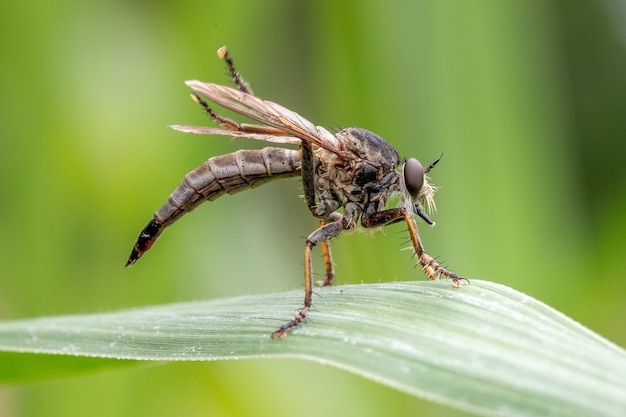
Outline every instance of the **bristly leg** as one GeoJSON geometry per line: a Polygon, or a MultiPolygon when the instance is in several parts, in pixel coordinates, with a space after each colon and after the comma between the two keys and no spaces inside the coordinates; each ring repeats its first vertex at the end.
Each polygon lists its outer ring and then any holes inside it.
{"type": "MultiPolygon", "coordinates": [[[[334,273],[332,261],[332,256],[329,242],[324,240],[321,244],[321,248],[324,260],[325,266],[325,279],[322,285],[327,286],[331,285],[334,278],[334,273]]],[[[325,222],[321,220],[319,224],[320,227],[324,226],[325,222]]]]}
{"type": "Polygon", "coordinates": [[[249,83],[244,80],[240,73],[236,70],[235,66],[226,46],[223,46],[218,49],[217,53],[219,58],[223,60],[227,63],[229,72],[234,82],[237,86],[240,91],[253,95],[254,95],[252,91],[249,86],[249,83]]]}
{"type": "Polygon", "coordinates": [[[189,93],[193,101],[202,106],[205,112],[214,122],[223,127],[229,130],[236,131],[242,131],[241,126],[236,122],[230,119],[224,117],[214,112],[205,100],[195,93],[189,93]]]}
{"type": "Polygon", "coordinates": [[[209,104],[196,93],[191,93],[190,96],[194,102],[198,104],[203,108],[205,112],[214,122],[228,130],[241,132],[262,134],[269,135],[285,135],[288,133],[269,126],[250,124],[242,123],[240,124],[233,120],[222,116],[213,111],[209,104]]]}
{"type": "Polygon", "coordinates": [[[312,304],[312,271],[311,252],[314,246],[318,244],[323,243],[337,236],[344,230],[344,226],[341,220],[325,224],[310,234],[306,241],[304,253],[305,292],[304,303],[304,307],[299,311],[294,319],[282,325],[279,329],[272,333],[272,338],[277,338],[284,339],[287,335],[287,331],[303,322],[306,318],[312,304]]]}
{"type": "MultiPolygon", "coordinates": [[[[405,221],[407,225],[411,242],[419,263],[423,267],[421,268],[430,280],[437,280],[441,275],[448,277],[452,280],[454,286],[459,287],[463,285],[467,285],[469,281],[455,273],[449,271],[442,266],[433,258],[425,252],[419,236],[417,226],[413,217],[405,208],[393,208],[362,217],[362,225],[365,227],[373,227],[382,226],[394,223],[401,220],[405,221]]],[[[436,162],[430,165],[434,166],[436,162]]]]}
{"type": "Polygon", "coordinates": [[[442,266],[432,257],[425,252],[421,243],[421,242],[414,219],[405,209],[400,209],[403,211],[402,215],[408,227],[409,235],[419,263],[422,267],[422,271],[427,275],[429,279],[434,280],[438,279],[442,275],[451,279],[454,286],[457,287],[463,286],[469,284],[469,280],[455,273],[448,270],[442,266]]]}

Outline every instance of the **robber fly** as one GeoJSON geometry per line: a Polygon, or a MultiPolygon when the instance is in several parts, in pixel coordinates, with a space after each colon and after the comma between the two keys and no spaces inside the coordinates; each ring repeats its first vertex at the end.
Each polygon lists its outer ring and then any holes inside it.
{"type": "Polygon", "coordinates": [[[428,181],[426,174],[437,164],[437,160],[425,168],[417,159],[410,158],[401,164],[399,153],[393,146],[375,133],[356,127],[346,128],[333,133],[278,104],[256,97],[246,82],[235,68],[225,45],[218,50],[218,56],[227,63],[230,74],[238,89],[194,80],[185,82],[193,91],[190,96],[219,127],[214,128],[183,125],[170,126],[179,131],[197,134],[224,135],[236,138],[242,137],[280,144],[297,145],[299,149],[268,147],[257,150],[242,150],[211,158],[187,174],[141,232],[132,250],[126,266],[132,265],[149,249],[164,230],[178,219],[205,201],[212,201],[225,194],[231,194],[255,187],[275,179],[301,176],[304,190],[304,199],[311,213],[320,220],[320,226],[306,238],[304,253],[304,274],[305,288],[304,305],[293,319],[284,324],[272,334],[272,338],[284,338],[289,330],[300,324],[307,316],[312,305],[312,267],[311,254],[313,247],[320,244],[325,264],[325,279],[322,285],[331,285],[334,275],[329,240],[348,230],[356,228],[359,221],[364,228],[382,227],[397,222],[405,222],[417,261],[429,279],[436,280],[442,275],[450,278],[455,287],[469,283],[466,279],[444,268],[425,251],[420,239],[414,215],[418,216],[430,225],[435,225],[425,211],[434,209],[434,188],[428,181]],[[255,120],[263,124],[241,124],[215,113],[204,98],[235,112],[255,120]],[[386,208],[388,198],[400,193],[403,205],[396,208],[386,208]]]}

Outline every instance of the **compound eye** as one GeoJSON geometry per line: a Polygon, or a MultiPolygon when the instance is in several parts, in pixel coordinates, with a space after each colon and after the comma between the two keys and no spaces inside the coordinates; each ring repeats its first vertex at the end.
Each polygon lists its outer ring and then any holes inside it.
{"type": "Polygon", "coordinates": [[[421,164],[418,160],[414,158],[410,158],[404,163],[403,170],[404,180],[407,190],[411,196],[415,199],[418,195],[423,187],[424,181],[425,170],[421,164]]]}

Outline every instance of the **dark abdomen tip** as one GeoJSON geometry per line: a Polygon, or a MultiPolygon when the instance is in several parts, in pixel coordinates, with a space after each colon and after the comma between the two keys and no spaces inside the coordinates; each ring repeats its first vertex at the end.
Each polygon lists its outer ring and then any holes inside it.
{"type": "Polygon", "coordinates": [[[144,228],[139,235],[126,264],[126,268],[135,263],[146,251],[150,249],[153,244],[161,233],[163,229],[163,225],[159,223],[154,219],[151,219],[149,223],[144,228]]]}

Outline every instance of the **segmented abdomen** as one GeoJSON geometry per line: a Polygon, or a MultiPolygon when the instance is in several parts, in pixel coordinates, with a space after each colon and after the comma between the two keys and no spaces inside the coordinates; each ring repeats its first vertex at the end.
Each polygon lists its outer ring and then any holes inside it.
{"type": "Polygon", "coordinates": [[[225,194],[234,194],[249,188],[253,188],[276,179],[292,177],[300,175],[301,165],[301,154],[299,150],[281,148],[267,147],[259,150],[240,150],[229,154],[212,157],[195,169],[188,173],[172,193],[169,198],[155,213],[153,218],[141,232],[134,246],[127,263],[127,267],[141,257],[143,253],[149,249],[164,229],[186,213],[191,211],[205,201],[212,201],[225,194]]]}
{"type": "Polygon", "coordinates": [[[154,219],[164,226],[168,226],[184,214],[192,210],[205,201],[212,201],[225,194],[234,194],[249,188],[253,188],[275,179],[291,177],[300,175],[301,160],[299,151],[281,148],[268,147],[258,150],[240,150],[229,154],[213,157],[209,159],[197,168],[187,174],[168,199],[154,215],[154,219]]]}

